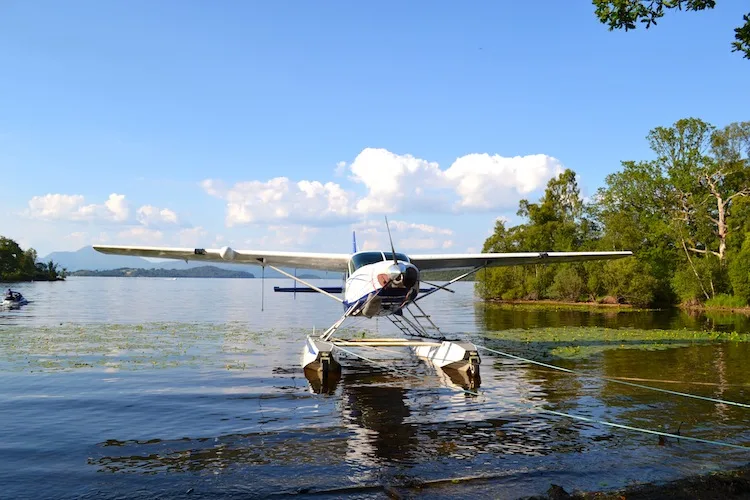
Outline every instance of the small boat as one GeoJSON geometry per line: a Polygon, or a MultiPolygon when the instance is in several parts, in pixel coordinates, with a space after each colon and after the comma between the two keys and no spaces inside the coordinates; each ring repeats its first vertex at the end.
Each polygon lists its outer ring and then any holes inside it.
{"type": "Polygon", "coordinates": [[[28,300],[19,292],[15,292],[9,289],[3,298],[2,305],[7,308],[17,308],[28,303],[28,300]]]}

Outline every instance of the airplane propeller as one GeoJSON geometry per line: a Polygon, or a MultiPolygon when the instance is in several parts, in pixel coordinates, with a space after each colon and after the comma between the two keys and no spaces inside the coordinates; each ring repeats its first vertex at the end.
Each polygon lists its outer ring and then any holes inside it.
{"type": "Polygon", "coordinates": [[[390,230],[388,220],[386,215],[385,217],[385,221],[392,253],[394,264],[389,270],[389,277],[391,283],[400,283],[403,279],[403,275],[405,268],[401,265],[399,265],[395,250],[395,248],[390,230]]]}

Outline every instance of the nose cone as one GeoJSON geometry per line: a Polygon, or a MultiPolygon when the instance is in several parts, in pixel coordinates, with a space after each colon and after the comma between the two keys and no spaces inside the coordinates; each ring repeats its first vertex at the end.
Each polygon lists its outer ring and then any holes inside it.
{"type": "Polygon", "coordinates": [[[404,272],[405,272],[406,268],[403,263],[397,263],[399,264],[394,264],[389,267],[387,272],[390,280],[395,283],[399,283],[402,281],[404,272]]]}
{"type": "Polygon", "coordinates": [[[412,288],[417,286],[419,279],[419,272],[417,268],[411,264],[399,262],[398,264],[392,264],[387,271],[387,277],[392,287],[403,288],[412,288]]]}

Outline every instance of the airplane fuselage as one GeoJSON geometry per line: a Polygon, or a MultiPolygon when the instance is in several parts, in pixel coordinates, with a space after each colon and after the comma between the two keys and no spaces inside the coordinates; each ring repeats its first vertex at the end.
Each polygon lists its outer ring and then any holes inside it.
{"type": "Polygon", "coordinates": [[[400,314],[402,309],[415,299],[419,291],[419,270],[411,263],[406,255],[398,253],[394,255],[390,252],[371,251],[355,253],[350,260],[345,280],[343,307],[347,310],[354,306],[353,316],[386,316],[392,314],[400,314]]]}

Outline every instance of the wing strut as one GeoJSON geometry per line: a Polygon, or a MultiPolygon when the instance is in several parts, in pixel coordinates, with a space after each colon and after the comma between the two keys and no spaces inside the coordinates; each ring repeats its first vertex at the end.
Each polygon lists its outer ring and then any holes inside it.
{"type": "Polygon", "coordinates": [[[475,272],[487,267],[487,263],[480,265],[463,274],[448,281],[445,285],[441,287],[435,288],[416,298],[413,302],[415,303],[419,300],[441,289],[445,289],[445,287],[465,278],[475,272]]]}

